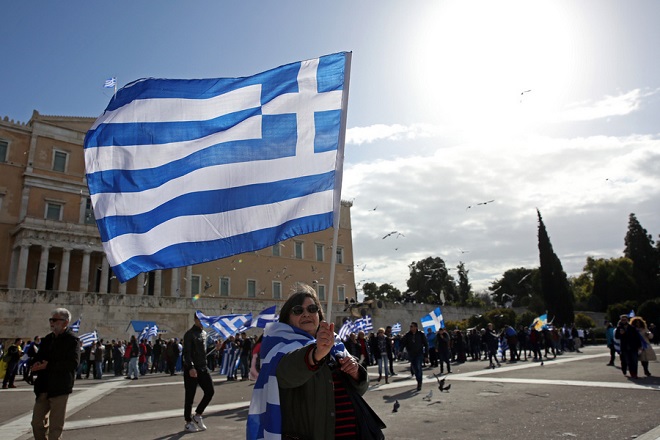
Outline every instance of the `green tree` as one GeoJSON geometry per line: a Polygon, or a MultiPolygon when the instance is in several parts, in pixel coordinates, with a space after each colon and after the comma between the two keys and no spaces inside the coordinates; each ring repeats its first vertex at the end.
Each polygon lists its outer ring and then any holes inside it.
{"type": "Polygon", "coordinates": [[[379,286],[375,283],[369,282],[362,285],[365,300],[381,300],[385,302],[393,302],[402,300],[402,294],[399,289],[388,283],[385,283],[379,286]]]}
{"type": "Polygon", "coordinates": [[[538,242],[540,261],[540,266],[541,288],[542,294],[548,314],[549,319],[555,319],[556,325],[563,325],[572,323],[574,316],[574,297],[569,285],[566,274],[563,270],[561,262],[555,253],[552,246],[539,210],[537,210],[539,224],[538,229],[538,242]]]}
{"type": "Polygon", "coordinates": [[[409,266],[410,277],[407,281],[407,286],[411,295],[417,303],[422,302],[432,304],[438,304],[442,305],[446,302],[457,302],[457,297],[456,288],[453,277],[449,274],[444,261],[439,257],[427,257],[426,259],[416,262],[412,262],[409,266]]]}
{"type": "Polygon", "coordinates": [[[581,276],[585,276],[591,281],[592,289],[588,302],[590,310],[599,311],[605,311],[609,305],[622,302],[628,299],[635,298],[636,284],[633,274],[633,262],[628,258],[595,259],[591,257],[588,257],[581,276]]]}
{"type": "Polygon", "coordinates": [[[589,329],[597,327],[595,322],[592,318],[587,315],[581,313],[577,313],[575,316],[574,320],[575,326],[584,329],[589,329]]]}
{"type": "Polygon", "coordinates": [[[621,303],[611,304],[607,309],[606,315],[608,320],[616,326],[619,320],[621,315],[628,315],[632,311],[637,310],[638,302],[631,300],[621,303]]]}
{"type": "Polygon", "coordinates": [[[486,318],[487,323],[493,323],[494,329],[497,331],[501,330],[506,325],[515,326],[516,320],[516,314],[514,310],[507,308],[500,308],[488,311],[484,315],[485,320],[486,318]]]}
{"type": "Polygon", "coordinates": [[[658,249],[654,247],[654,243],[651,235],[644,229],[636,218],[635,214],[631,213],[629,217],[628,231],[625,237],[625,243],[624,256],[633,261],[633,275],[637,284],[638,292],[636,299],[642,301],[654,298],[657,293],[660,289],[660,259],[658,255],[658,249]]]}
{"type": "Polygon", "coordinates": [[[660,299],[654,299],[646,301],[640,305],[637,311],[638,315],[643,317],[648,324],[653,323],[660,324],[660,299]]]}
{"type": "MultiPolygon", "coordinates": [[[[492,293],[493,300],[499,305],[503,305],[511,302],[512,307],[529,307],[534,296],[539,296],[539,290],[538,269],[517,268],[510,269],[503,273],[502,278],[494,282],[489,288],[492,293]]],[[[541,310],[546,309],[542,305],[541,310]]]]}

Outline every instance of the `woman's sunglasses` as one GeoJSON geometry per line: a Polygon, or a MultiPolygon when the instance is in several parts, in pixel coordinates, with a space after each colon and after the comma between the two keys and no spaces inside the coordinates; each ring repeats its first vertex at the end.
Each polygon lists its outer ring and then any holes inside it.
{"type": "MultiPolygon", "coordinates": [[[[302,314],[305,310],[303,306],[301,305],[297,305],[292,307],[291,312],[295,315],[297,316],[302,314]]],[[[312,314],[316,314],[319,310],[318,306],[314,304],[309,304],[306,309],[308,313],[312,314]]]]}

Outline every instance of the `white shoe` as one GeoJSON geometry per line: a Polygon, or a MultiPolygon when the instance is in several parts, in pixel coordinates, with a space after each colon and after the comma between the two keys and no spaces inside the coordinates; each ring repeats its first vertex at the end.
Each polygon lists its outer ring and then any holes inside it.
{"type": "Polygon", "coordinates": [[[196,427],[198,426],[192,421],[187,423],[186,424],[184,430],[187,432],[197,432],[200,430],[196,427]]]}
{"type": "Polygon", "coordinates": [[[207,430],[207,428],[203,421],[203,419],[201,415],[194,415],[192,419],[193,422],[199,430],[203,431],[207,430]]]}

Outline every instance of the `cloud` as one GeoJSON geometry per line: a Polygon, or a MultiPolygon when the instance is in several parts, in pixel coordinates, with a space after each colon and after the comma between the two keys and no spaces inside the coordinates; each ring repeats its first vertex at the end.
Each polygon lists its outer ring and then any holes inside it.
{"type": "Polygon", "coordinates": [[[374,124],[374,125],[363,127],[355,127],[347,130],[346,143],[359,145],[367,143],[371,143],[380,140],[399,140],[406,139],[411,140],[415,139],[432,137],[437,135],[439,130],[435,127],[429,124],[414,124],[409,126],[398,124],[389,125],[381,124],[374,124]]]}
{"type": "Polygon", "coordinates": [[[606,118],[614,116],[620,116],[627,115],[636,111],[639,109],[643,98],[649,97],[659,92],[658,89],[648,92],[644,92],[640,89],[636,89],[614,96],[607,96],[599,101],[575,103],[569,106],[559,114],[559,121],[586,121],[606,118]]]}

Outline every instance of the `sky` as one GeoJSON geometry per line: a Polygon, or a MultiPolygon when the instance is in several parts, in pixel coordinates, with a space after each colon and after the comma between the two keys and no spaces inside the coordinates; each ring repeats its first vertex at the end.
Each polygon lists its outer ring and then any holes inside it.
{"type": "Polygon", "coordinates": [[[288,63],[351,50],[352,56],[342,199],[354,201],[351,211],[356,283],[389,283],[405,292],[411,262],[438,256],[451,268],[463,261],[475,292],[483,291],[510,269],[539,267],[537,208],[541,213],[553,246],[568,275],[580,274],[588,258],[622,257],[629,216],[632,212],[657,242],[660,232],[660,113],[660,2],[649,0],[626,2],[608,0],[496,1],[285,1],[272,2],[199,0],[194,1],[39,2],[28,0],[3,4],[1,32],[3,67],[0,71],[0,117],[27,123],[34,109],[45,115],[97,117],[105,110],[113,91],[102,87],[105,79],[115,76],[120,87],[140,77],[199,78],[247,76],[288,63]]]}

